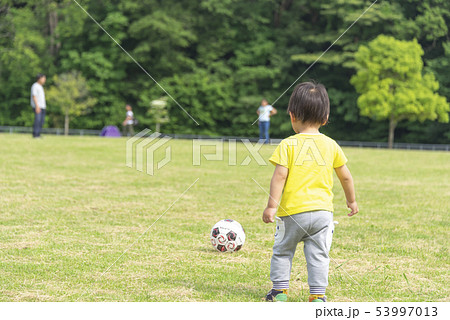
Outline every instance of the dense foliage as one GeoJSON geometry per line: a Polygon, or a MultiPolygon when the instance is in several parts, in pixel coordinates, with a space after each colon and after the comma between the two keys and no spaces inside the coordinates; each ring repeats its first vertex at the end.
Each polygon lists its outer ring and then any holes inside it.
{"type": "MultiPolygon", "coordinates": [[[[79,4],[157,81],[194,117],[199,126],[171,99],[167,99],[170,122],[161,125],[161,131],[167,132],[255,136],[258,129],[253,123],[260,100],[265,97],[281,111],[285,110],[292,88],[278,100],[279,96],[302,74],[311,63],[357,19],[372,2],[364,0],[270,0],[248,1],[233,0],[173,1],[152,0],[130,1],[78,0],[79,4]]],[[[47,73],[47,88],[53,85],[52,76],[78,70],[86,80],[91,95],[97,103],[85,113],[71,120],[71,128],[101,128],[109,123],[119,125],[125,117],[125,103],[130,103],[141,127],[155,128],[155,117],[149,116],[150,102],[167,94],[72,0],[34,0],[22,1],[0,0],[0,125],[31,125],[33,115],[30,111],[29,94],[34,75],[39,72],[47,73]]],[[[388,120],[374,120],[360,115],[357,105],[358,94],[349,79],[356,73],[355,51],[381,34],[401,40],[417,40],[423,50],[424,69],[440,83],[438,93],[450,99],[450,2],[446,0],[378,0],[299,81],[314,79],[324,84],[329,90],[332,107],[329,125],[322,130],[337,139],[387,141],[388,120]]],[[[397,124],[396,141],[450,143],[450,125],[426,121],[422,123],[403,120],[397,124]]],[[[271,135],[281,137],[291,134],[289,119],[284,111],[272,118],[271,135]]],[[[61,109],[49,104],[47,126],[62,127],[64,118],[61,109]]]]}
{"type": "Polygon", "coordinates": [[[86,81],[76,70],[72,72],[53,76],[53,84],[47,91],[46,97],[50,105],[59,107],[61,112],[64,116],[64,123],[65,135],[68,135],[69,129],[70,119],[79,116],[88,112],[90,107],[95,106],[96,100],[89,96],[89,92],[86,81]]]}
{"type": "Polygon", "coordinates": [[[389,133],[388,140],[390,149],[393,145],[395,128],[400,120],[407,120],[424,122],[426,120],[437,120],[448,124],[450,107],[445,97],[436,94],[439,85],[432,73],[423,73],[423,63],[422,59],[423,51],[417,41],[401,41],[389,36],[380,35],[366,46],[361,45],[355,55],[355,59],[358,64],[358,72],[349,80],[360,94],[357,103],[362,115],[368,116],[374,119],[389,120],[389,133]]]}

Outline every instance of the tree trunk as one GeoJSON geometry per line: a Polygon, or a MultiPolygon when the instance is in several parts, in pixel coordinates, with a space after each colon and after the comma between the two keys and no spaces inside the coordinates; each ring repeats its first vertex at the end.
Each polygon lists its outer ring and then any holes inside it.
{"type": "Polygon", "coordinates": [[[66,112],[65,117],[64,133],[67,136],[69,133],[69,114],[67,113],[66,112]]]}
{"type": "Polygon", "coordinates": [[[51,8],[48,15],[48,23],[49,31],[50,45],[49,49],[50,53],[52,56],[56,56],[59,50],[60,46],[60,45],[57,41],[58,35],[56,34],[56,30],[58,23],[58,21],[57,4],[52,4],[51,8]]]}
{"type": "Polygon", "coordinates": [[[274,25],[276,28],[279,27],[280,23],[281,16],[282,12],[288,10],[291,6],[293,2],[293,0],[283,0],[279,5],[278,9],[274,10],[274,25]]]}
{"type": "Polygon", "coordinates": [[[156,132],[160,132],[160,123],[158,123],[160,122],[156,123],[156,132]]]}
{"type": "Polygon", "coordinates": [[[391,149],[393,148],[394,138],[394,132],[397,125],[397,122],[393,116],[390,117],[389,129],[388,144],[388,148],[391,149]]]}

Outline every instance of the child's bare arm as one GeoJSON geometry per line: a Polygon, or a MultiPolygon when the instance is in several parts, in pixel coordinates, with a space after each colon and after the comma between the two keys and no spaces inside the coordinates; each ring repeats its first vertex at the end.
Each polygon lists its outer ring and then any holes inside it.
{"type": "Polygon", "coordinates": [[[263,213],[262,220],[266,223],[270,223],[274,222],[274,218],[283,190],[288,174],[288,169],[280,165],[277,165],[274,172],[271,182],[270,187],[270,194],[267,206],[263,213]]]}
{"type": "Polygon", "coordinates": [[[349,170],[346,165],[341,166],[335,169],[337,175],[343,188],[346,198],[347,202],[347,206],[352,210],[347,216],[353,216],[359,212],[358,206],[356,202],[355,190],[352,176],[349,170]]]}

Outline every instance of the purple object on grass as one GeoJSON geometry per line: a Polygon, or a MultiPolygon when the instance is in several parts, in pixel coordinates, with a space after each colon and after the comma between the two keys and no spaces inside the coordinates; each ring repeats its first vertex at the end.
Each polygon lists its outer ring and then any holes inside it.
{"type": "Polygon", "coordinates": [[[121,135],[120,130],[116,127],[118,126],[107,126],[103,128],[100,134],[100,136],[107,137],[121,137],[121,135]]]}

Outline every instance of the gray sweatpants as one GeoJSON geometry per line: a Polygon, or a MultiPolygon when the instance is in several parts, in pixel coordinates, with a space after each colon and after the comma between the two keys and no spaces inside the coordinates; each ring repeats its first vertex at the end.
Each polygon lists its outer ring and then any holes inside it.
{"type": "Polygon", "coordinates": [[[275,240],[273,248],[273,255],[271,261],[271,268],[270,277],[274,285],[274,289],[288,289],[293,257],[299,242],[304,241],[304,252],[307,264],[308,276],[308,283],[311,289],[311,293],[315,293],[313,288],[317,288],[317,294],[323,294],[328,284],[329,254],[334,228],[333,217],[333,213],[326,211],[312,211],[279,218],[277,218],[276,224],[275,240]]]}

